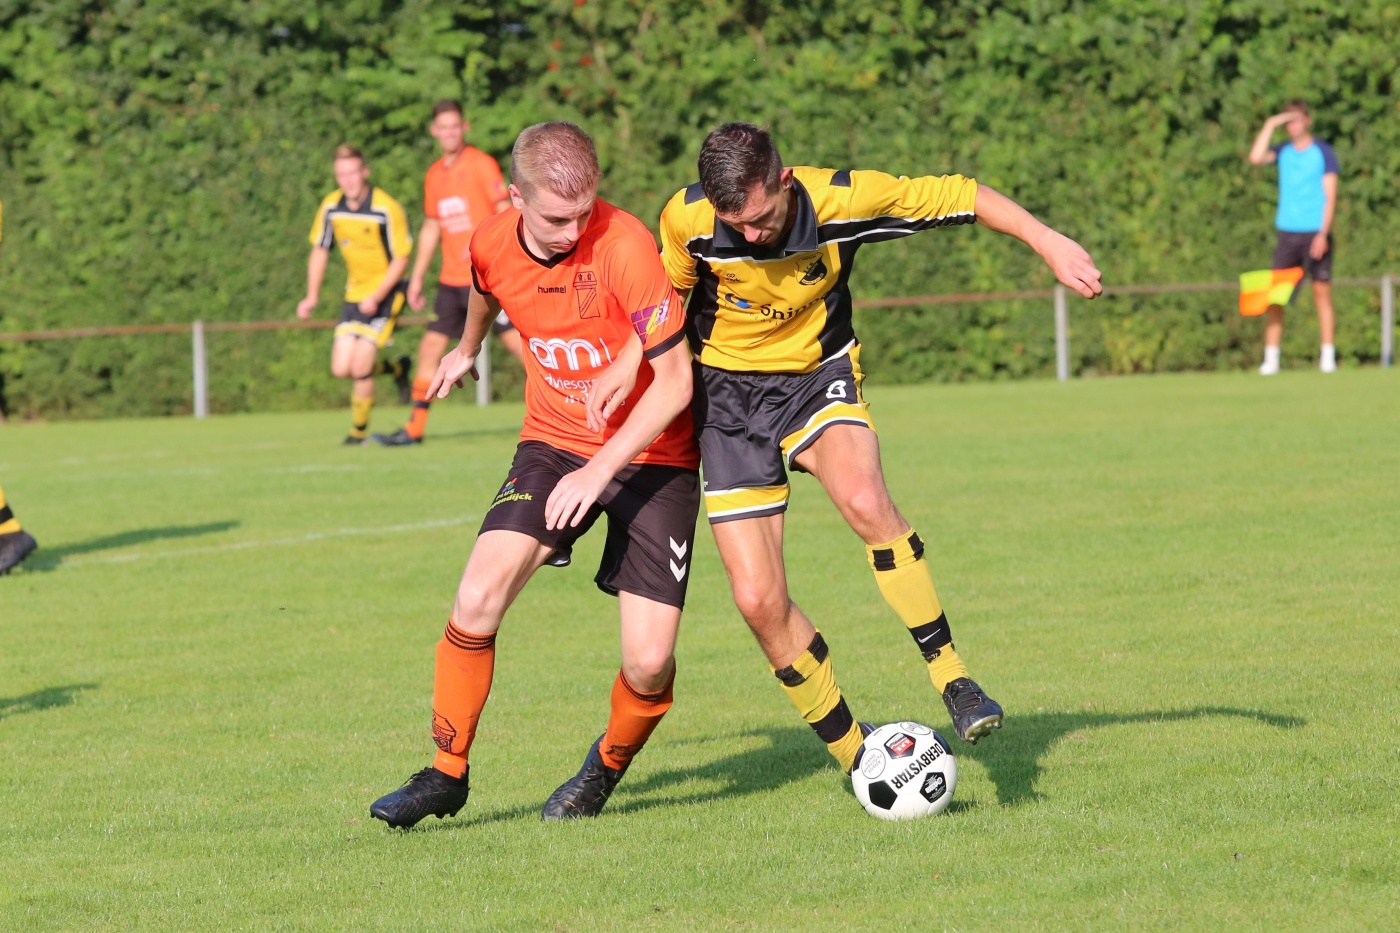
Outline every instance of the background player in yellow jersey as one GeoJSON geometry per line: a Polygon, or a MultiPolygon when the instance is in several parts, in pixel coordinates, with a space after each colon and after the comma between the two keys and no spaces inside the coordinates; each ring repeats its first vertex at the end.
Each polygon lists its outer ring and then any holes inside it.
{"type": "Polygon", "coordinates": [[[310,231],[311,254],[308,262],[306,295],[297,305],[296,314],[307,320],[318,303],[332,244],[337,244],[347,267],[347,287],[340,321],[335,329],[331,360],[332,375],[353,381],[351,400],[352,426],[345,445],[365,445],[374,395],[374,376],[390,372],[398,383],[401,400],[407,402],[410,361],[406,356],[393,363],[378,360],[378,352],[389,344],[397,318],[404,304],[406,287],[403,278],[412,246],[406,215],[397,200],[369,184],[370,171],[359,149],[344,144],[335,151],[333,166],[337,189],[323,198],[310,231]]]}
{"type": "MultiPolygon", "coordinates": [[[[432,399],[424,397],[450,340],[459,340],[464,330],[472,283],[470,240],[476,228],[511,204],[500,168],[493,157],[465,143],[469,125],[457,100],[440,100],[433,106],[430,131],[443,154],[427,171],[424,187],[424,220],[420,230],[418,252],[408,286],[407,299],[413,311],[420,311],[427,305],[423,293],[424,279],[440,242],[442,259],[433,318],[420,341],[412,394],[413,410],[409,423],[393,434],[372,434],[373,441],[390,446],[406,446],[422,442],[432,399]]],[[[521,358],[521,337],[503,311],[490,327],[514,356],[521,358]]]]}
{"type": "MultiPolygon", "coordinates": [[[[8,504],[2,487],[0,487],[0,575],[5,575],[37,548],[37,542],[28,532],[24,531],[8,504]]],[[[3,244],[3,205],[0,205],[0,244],[3,244]]]]}
{"type": "MultiPolygon", "coordinates": [[[[1100,275],[1084,248],[1038,221],[1009,199],[962,176],[898,178],[879,172],[785,167],[769,133],[749,123],[719,126],[704,142],[698,161],[700,182],[675,194],[661,216],[663,262],[677,290],[690,292],[687,329],[696,360],[695,425],[700,441],[707,512],[736,602],[790,698],[842,767],[849,771],[863,736],[834,679],[828,648],[822,636],[789,596],[783,559],[783,516],[789,496],[787,469],[812,473],[864,543],[880,592],[908,627],[962,739],[973,742],[1001,725],[1002,708],[975,684],[953,646],[951,632],[924,557],[924,544],[891,500],[882,474],[878,441],[860,390],[859,345],[852,330],[849,275],[858,246],[945,225],[977,222],[1029,244],[1062,282],[1088,298],[1100,293],[1100,275]]],[[[607,396],[625,373],[595,386],[595,393],[607,396]]]]}

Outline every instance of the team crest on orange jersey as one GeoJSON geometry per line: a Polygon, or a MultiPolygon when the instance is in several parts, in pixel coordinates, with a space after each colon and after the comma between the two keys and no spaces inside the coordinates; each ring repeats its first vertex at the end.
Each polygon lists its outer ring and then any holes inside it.
{"type": "Polygon", "coordinates": [[[601,313],[600,308],[596,306],[597,281],[594,271],[584,270],[577,273],[573,282],[573,286],[580,318],[583,319],[599,317],[601,313]]]}

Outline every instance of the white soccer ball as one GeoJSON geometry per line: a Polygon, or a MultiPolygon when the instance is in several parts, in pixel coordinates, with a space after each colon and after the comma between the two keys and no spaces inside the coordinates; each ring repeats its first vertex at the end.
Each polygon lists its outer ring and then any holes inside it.
{"type": "Polygon", "coordinates": [[[946,741],[933,729],[917,723],[905,721],[881,726],[867,736],[858,752],[851,778],[855,795],[867,812],[881,819],[892,820],[914,819],[939,813],[951,803],[957,780],[957,765],[946,741]]]}

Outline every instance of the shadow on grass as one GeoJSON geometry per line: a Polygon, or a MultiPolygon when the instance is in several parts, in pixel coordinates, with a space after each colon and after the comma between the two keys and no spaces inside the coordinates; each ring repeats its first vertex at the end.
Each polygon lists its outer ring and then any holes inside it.
{"type": "Polygon", "coordinates": [[[0,721],[15,716],[68,705],[74,702],[75,695],[83,691],[97,689],[98,685],[93,683],[85,683],[51,687],[16,697],[0,698],[0,721]]]}
{"type": "Polygon", "coordinates": [[[224,532],[238,527],[241,523],[235,519],[198,525],[171,526],[133,530],[55,548],[39,548],[25,564],[25,568],[30,571],[50,571],[58,568],[66,558],[108,550],[128,547],[153,541],[189,538],[224,532]]]}
{"type": "Polygon", "coordinates": [[[1004,729],[989,740],[972,747],[955,743],[954,754],[978,761],[984,766],[997,789],[999,803],[1005,805],[1038,799],[1034,786],[1042,771],[1040,762],[1051,747],[1061,740],[1085,729],[1122,724],[1175,722],[1212,717],[1230,717],[1251,719],[1275,728],[1295,728],[1307,724],[1302,718],[1246,709],[1226,707],[1197,707],[1188,709],[1141,712],[1133,714],[1082,712],[1045,712],[1009,715],[1004,729]]]}
{"type": "MultiPolygon", "coordinates": [[[[652,773],[636,781],[624,781],[607,809],[608,813],[638,812],[658,807],[673,807],[764,792],[801,779],[831,765],[831,760],[824,746],[813,738],[810,728],[791,726],[752,730],[741,733],[742,737],[764,739],[763,744],[689,768],[674,768],[652,773]],[[675,789],[691,783],[700,785],[693,790],[676,792],[675,789]]],[[[544,800],[538,804],[489,811],[463,825],[494,823],[523,819],[538,820],[544,800]]],[[[658,743],[647,755],[664,756],[664,743],[658,743]]],[[[441,829],[455,828],[445,821],[441,829]]]]}

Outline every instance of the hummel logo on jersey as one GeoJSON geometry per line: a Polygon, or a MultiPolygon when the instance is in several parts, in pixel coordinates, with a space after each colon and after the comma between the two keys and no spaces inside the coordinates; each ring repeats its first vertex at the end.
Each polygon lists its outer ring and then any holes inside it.
{"type": "Polygon", "coordinates": [[[828,273],[828,270],[821,256],[818,256],[814,262],[805,270],[800,282],[803,285],[813,285],[825,278],[828,273]]]}
{"type": "Polygon", "coordinates": [[[567,288],[563,286],[549,286],[537,285],[537,293],[544,294],[564,294],[567,292],[567,288]]]}
{"type": "Polygon", "coordinates": [[[674,538],[668,536],[668,540],[671,550],[681,562],[679,566],[674,559],[670,561],[670,569],[678,583],[685,578],[688,567],[685,558],[688,551],[688,541],[677,543],[674,538]]]}

